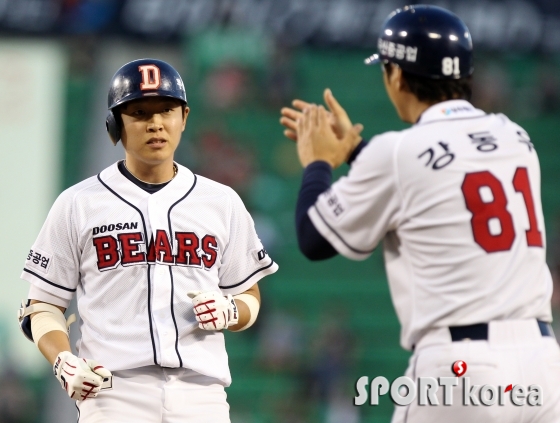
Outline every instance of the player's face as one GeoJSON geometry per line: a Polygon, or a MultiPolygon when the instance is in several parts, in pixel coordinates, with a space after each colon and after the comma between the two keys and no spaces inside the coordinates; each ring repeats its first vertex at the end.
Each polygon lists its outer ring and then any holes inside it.
{"type": "Polygon", "coordinates": [[[180,141],[181,135],[185,127],[189,110],[188,106],[183,113],[180,101],[175,99],[162,97],[148,97],[126,103],[120,110],[123,124],[122,135],[122,142],[127,154],[127,160],[134,160],[150,165],[156,165],[173,160],[173,155],[180,141]]]}

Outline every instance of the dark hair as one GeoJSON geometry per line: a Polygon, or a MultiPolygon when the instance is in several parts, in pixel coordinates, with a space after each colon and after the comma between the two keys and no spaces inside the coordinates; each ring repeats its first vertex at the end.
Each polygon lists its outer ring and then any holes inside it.
{"type": "MultiPolygon", "coordinates": [[[[470,101],[472,93],[472,82],[470,76],[464,78],[448,80],[440,80],[423,77],[412,74],[403,70],[402,72],[409,89],[420,101],[433,104],[443,101],[455,99],[462,99],[470,101]]],[[[390,62],[383,65],[388,76],[390,76],[393,68],[390,62]]]]}

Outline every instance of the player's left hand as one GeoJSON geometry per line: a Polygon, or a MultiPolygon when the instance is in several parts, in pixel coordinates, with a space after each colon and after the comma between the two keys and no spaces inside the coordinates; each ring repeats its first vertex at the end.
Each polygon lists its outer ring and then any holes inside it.
{"type": "Polygon", "coordinates": [[[324,161],[330,164],[333,169],[337,168],[346,161],[361,139],[360,134],[361,128],[351,128],[346,131],[344,136],[341,140],[337,136],[331,125],[329,115],[323,106],[310,105],[304,110],[302,115],[297,121],[297,146],[298,154],[301,164],[305,167],[315,161],[324,161]]]}
{"type": "MultiPolygon", "coordinates": [[[[345,110],[335,98],[330,89],[324,89],[323,97],[325,104],[328,109],[329,122],[333,131],[339,140],[344,139],[349,131],[354,130],[359,133],[363,130],[363,124],[353,124],[345,110]]],[[[293,141],[297,142],[297,122],[303,115],[304,110],[313,104],[296,98],[292,103],[293,108],[285,107],[281,109],[281,117],[280,122],[285,128],[284,135],[293,141]]]]}
{"type": "Polygon", "coordinates": [[[196,318],[199,323],[199,328],[212,331],[225,329],[238,323],[238,311],[235,301],[231,295],[224,297],[219,291],[210,291],[206,292],[194,291],[187,294],[192,300],[196,318]]]}

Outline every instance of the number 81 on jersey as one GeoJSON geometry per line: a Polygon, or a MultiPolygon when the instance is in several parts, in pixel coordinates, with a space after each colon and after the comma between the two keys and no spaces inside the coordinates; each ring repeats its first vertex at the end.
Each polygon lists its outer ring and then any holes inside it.
{"type": "MultiPolygon", "coordinates": [[[[471,225],[475,242],[489,253],[509,250],[513,244],[515,237],[515,230],[512,217],[507,208],[507,198],[502,183],[489,171],[466,173],[461,189],[465,199],[467,209],[472,213],[471,225]],[[490,228],[490,219],[498,219],[502,231],[498,234],[492,234],[490,228]],[[492,201],[483,201],[481,189],[485,187],[490,190],[493,197],[492,201]]],[[[526,240],[529,247],[543,247],[542,234],[538,229],[534,203],[528,176],[527,168],[519,166],[516,170],[512,183],[515,191],[522,194],[529,220],[529,228],[526,232],[526,240]]]]}

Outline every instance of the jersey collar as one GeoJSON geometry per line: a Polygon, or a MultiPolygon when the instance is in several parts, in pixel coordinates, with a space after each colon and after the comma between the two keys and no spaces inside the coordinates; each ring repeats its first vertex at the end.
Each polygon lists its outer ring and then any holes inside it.
{"type": "Polygon", "coordinates": [[[175,162],[178,168],[177,175],[160,190],[152,194],[147,192],[125,177],[118,168],[118,162],[117,162],[105,169],[98,175],[101,180],[112,189],[116,191],[129,201],[135,204],[141,199],[153,196],[159,198],[168,197],[172,199],[177,196],[182,196],[193,187],[196,179],[195,176],[191,170],[175,162]]]}
{"type": "Polygon", "coordinates": [[[475,108],[472,104],[465,100],[449,100],[433,105],[423,112],[416,125],[420,125],[437,121],[442,121],[462,119],[466,119],[485,115],[484,111],[475,108]]]}

